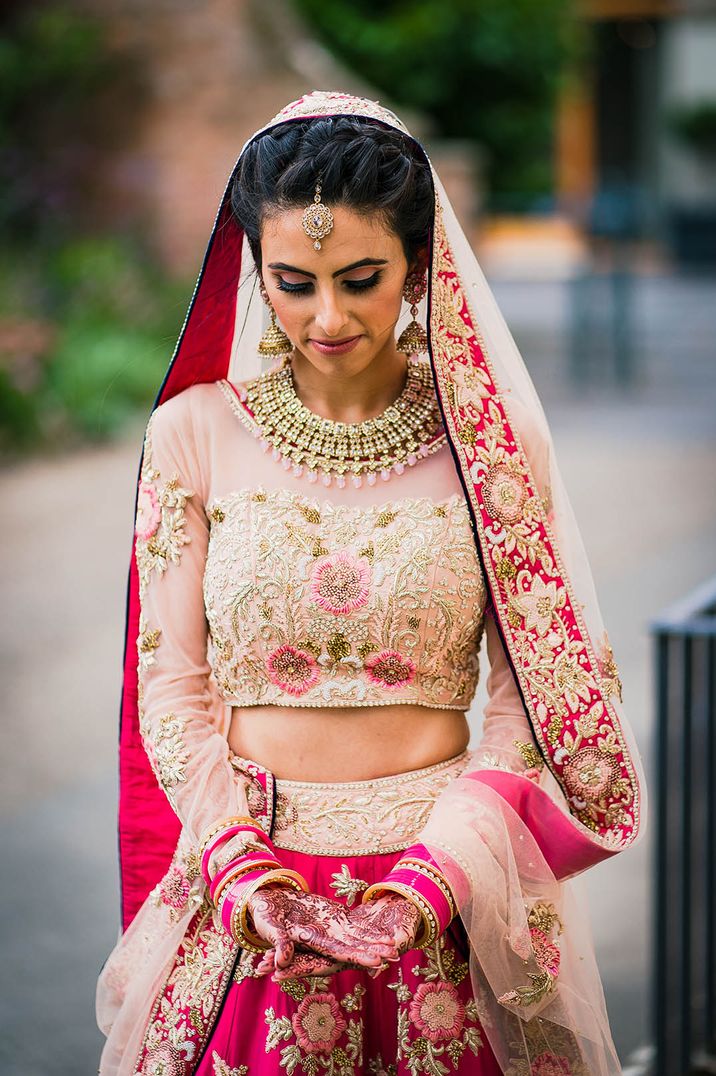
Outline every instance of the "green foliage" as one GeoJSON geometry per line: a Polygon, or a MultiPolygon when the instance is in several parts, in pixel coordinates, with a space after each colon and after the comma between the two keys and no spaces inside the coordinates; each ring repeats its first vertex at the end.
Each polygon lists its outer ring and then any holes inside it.
{"type": "Polygon", "coordinates": [[[106,100],[130,103],[140,84],[134,80],[134,66],[125,56],[119,65],[105,42],[108,20],[70,9],[71,5],[46,0],[43,4],[12,4],[0,11],[0,452],[6,458],[22,452],[111,437],[137,409],[148,410],[165,371],[186,310],[188,286],[167,281],[146,252],[146,246],[138,237],[88,234],[86,191],[91,189],[94,165],[116,137],[130,108],[104,112],[106,100]]]}
{"type": "Polygon", "coordinates": [[[164,375],[184,317],[189,290],[187,285],[166,280],[134,241],[112,237],[69,240],[52,251],[6,249],[0,263],[0,449],[5,457],[29,450],[111,438],[139,409],[148,410],[164,375]],[[3,326],[16,326],[14,348],[3,351],[3,326]]]}
{"type": "Polygon", "coordinates": [[[87,164],[89,146],[96,145],[101,124],[94,123],[97,100],[113,73],[112,62],[103,42],[100,24],[92,18],[57,6],[35,7],[29,5],[0,15],[0,233],[28,238],[44,230],[51,231],[78,203],[78,179],[87,164]]]}
{"type": "Polygon", "coordinates": [[[573,14],[573,0],[372,0],[331,0],[295,0],[296,6],[309,26],[338,57],[398,104],[415,107],[433,118],[440,135],[474,141],[486,149],[488,186],[495,201],[529,204],[532,197],[550,192],[552,185],[552,126],[555,96],[567,63],[581,47],[573,14]]]}

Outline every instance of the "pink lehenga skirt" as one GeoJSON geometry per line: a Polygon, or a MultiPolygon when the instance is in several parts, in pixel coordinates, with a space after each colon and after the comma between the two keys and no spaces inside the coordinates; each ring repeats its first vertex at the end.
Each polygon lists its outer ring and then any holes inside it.
{"type": "MultiPolygon", "coordinates": [[[[362,970],[346,969],[332,975],[275,982],[254,972],[262,957],[236,948],[204,899],[192,917],[151,1010],[134,1070],[143,1076],[354,1076],[415,1076],[419,1073],[500,1076],[501,1072],[482,1027],[480,998],[474,995],[468,967],[468,941],[460,918],[455,919],[446,933],[425,950],[410,950],[375,979],[362,970]]],[[[233,764],[255,782],[256,795],[268,797],[271,835],[285,865],[302,873],[313,890],[352,906],[366,887],[384,877],[406,847],[415,842],[439,793],[467,765],[468,751],[433,766],[375,780],[323,783],[277,779],[250,760],[233,758],[233,764]]]]}

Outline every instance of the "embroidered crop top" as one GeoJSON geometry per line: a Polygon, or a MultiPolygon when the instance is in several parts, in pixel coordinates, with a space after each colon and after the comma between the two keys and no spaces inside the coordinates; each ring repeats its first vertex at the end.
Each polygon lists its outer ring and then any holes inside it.
{"type": "MultiPolygon", "coordinates": [[[[192,385],[155,409],[147,427],[137,509],[135,557],[139,580],[138,680],[140,732],[154,769],[172,803],[180,784],[186,794],[191,761],[209,735],[218,757],[226,747],[227,707],[271,704],[332,707],[407,703],[467,711],[478,683],[480,640],[485,630],[490,668],[483,728],[484,756],[521,771],[526,765],[513,740],[532,741],[531,728],[494,620],[486,614],[487,594],[460,481],[447,445],[398,476],[362,488],[312,485],[274,460],[242,422],[227,381],[192,385]]],[[[201,782],[193,802],[204,803],[201,782]]]]}
{"type": "Polygon", "coordinates": [[[460,492],[436,503],[428,497],[402,498],[366,506],[338,504],[290,489],[247,488],[211,500],[207,508],[211,527],[204,580],[204,595],[211,642],[211,662],[222,696],[236,705],[263,703],[321,706],[377,705],[398,702],[467,710],[474,695],[479,671],[478,653],[486,593],[464,499],[460,492]]]}

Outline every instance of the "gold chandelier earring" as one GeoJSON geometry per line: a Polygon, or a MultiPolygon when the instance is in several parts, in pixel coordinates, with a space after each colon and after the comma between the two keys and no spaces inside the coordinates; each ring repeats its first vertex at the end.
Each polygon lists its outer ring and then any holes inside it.
{"type": "Polygon", "coordinates": [[[403,297],[410,305],[412,320],[399,336],[396,346],[397,350],[408,355],[415,353],[422,353],[428,351],[428,338],[425,330],[417,321],[418,304],[426,293],[427,287],[427,277],[425,272],[413,271],[407,275],[403,290],[403,297]]]}
{"type": "Polygon", "coordinates": [[[277,357],[288,354],[292,351],[293,345],[289,338],[277,323],[275,311],[268,295],[264,282],[260,279],[259,289],[262,296],[269,309],[271,321],[258,343],[257,350],[260,355],[266,357],[277,357]]]}

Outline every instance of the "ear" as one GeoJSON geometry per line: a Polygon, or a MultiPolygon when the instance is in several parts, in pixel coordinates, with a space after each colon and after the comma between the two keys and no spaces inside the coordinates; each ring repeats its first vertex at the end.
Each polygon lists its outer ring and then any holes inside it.
{"type": "Polygon", "coordinates": [[[428,262],[428,245],[426,244],[419,249],[409,265],[409,273],[417,273],[421,275],[426,271],[428,262]]]}

